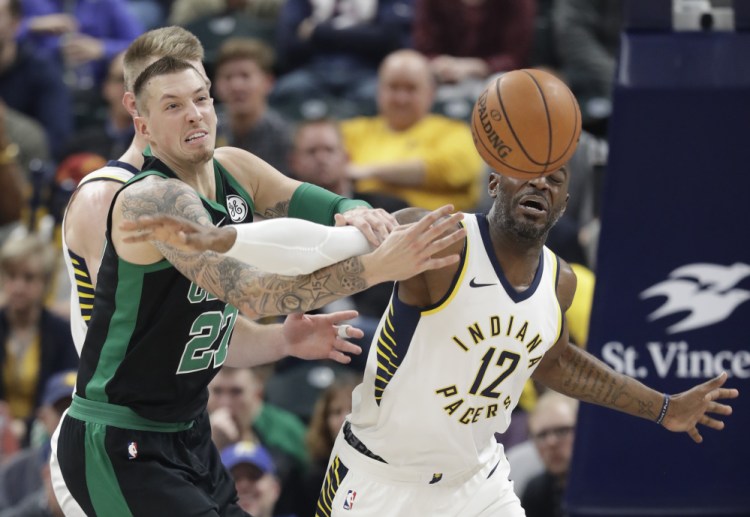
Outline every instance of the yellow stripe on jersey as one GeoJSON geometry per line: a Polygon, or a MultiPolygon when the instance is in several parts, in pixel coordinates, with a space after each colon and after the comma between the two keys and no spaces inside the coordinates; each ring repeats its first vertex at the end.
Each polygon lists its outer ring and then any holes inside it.
{"type": "Polygon", "coordinates": [[[349,470],[341,462],[339,457],[335,456],[326,474],[317,503],[315,517],[330,517],[332,513],[333,500],[341,483],[349,470]]]}
{"type": "MultiPolygon", "coordinates": [[[[458,277],[450,292],[439,305],[433,308],[422,312],[422,316],[428,316],[436,313],[440,311],[450,304],[453,299],[462,285],[465,274],[468,268],[469,260],[469,254],[470,250],[469,245],[469,240],[468,237],[465,241],[465,251],[462,265],[461,266],[461,270],[458,277]]],[[[462,222],[460,226],[464,226],[462,222]]]]}
{"type": "Polygon", "coordinates": [[[76,280],[76,284],[81,287],[93,289],[93,285],[92,284],[88,282],[84,282],[79,280],[76,280]]]}
{"type": "Polygon", "coordinates": [[[551,260],[553,268],[551,277],[553,282],[553,292],[555,292],[555,298],[557,302],[555,305],[557,316],[557,327],[555,343],[558,341],[561,336],[563,328],[563,313],[558,299],[556,293],[556,288],[558,284],[559,266],[559,258],[553,252],[548,250],[548,251],[552,258],[551,260]]]}

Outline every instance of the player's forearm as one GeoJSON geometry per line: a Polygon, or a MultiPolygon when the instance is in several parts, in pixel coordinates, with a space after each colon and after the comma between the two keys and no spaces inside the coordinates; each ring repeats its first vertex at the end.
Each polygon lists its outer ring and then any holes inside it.
{"type": "Polygon", "coordinates": [[[286,346],[281,331],[282,326],[278,324],[260,324],[241,317],[236,324],[230,343],[225,364],[232,367],[249,367],[272,363],[286,357],[286,346]]]}
{"type": "Polygon", "coordinates": [[[535,379],[554,390],[574,398],[624,412],[631,415],[655,421],[659,415],[663,400],[663,395],[632,378],[619,373],[587,352],[569,343],[556,362],[543,370],[539,369],[534,375],[535,379]]]}

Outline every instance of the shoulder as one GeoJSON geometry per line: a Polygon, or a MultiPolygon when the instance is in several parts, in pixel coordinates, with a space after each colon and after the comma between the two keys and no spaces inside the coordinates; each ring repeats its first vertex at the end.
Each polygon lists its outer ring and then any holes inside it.
{"type": "Polygon", "coordinates": [[[577,283],[577,278],[575,273],[569,264],[561,258],[559,260],[559,268],[557,288],[557,295],[561,307],[565,312],[571,305],[575,294],[577,283]]]}

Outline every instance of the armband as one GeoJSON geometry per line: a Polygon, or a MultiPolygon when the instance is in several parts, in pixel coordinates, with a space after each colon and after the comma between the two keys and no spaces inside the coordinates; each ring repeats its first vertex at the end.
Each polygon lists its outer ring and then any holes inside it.
{"type": "Polygon", "coordinates": [[[371,207],[366,201],[349,199],[312,184],[303,182],[295,191],[290,199],[288,217],[297,218],[329,226],[334,224],[334,214],[344,212],[360,206],[371,207]]]}

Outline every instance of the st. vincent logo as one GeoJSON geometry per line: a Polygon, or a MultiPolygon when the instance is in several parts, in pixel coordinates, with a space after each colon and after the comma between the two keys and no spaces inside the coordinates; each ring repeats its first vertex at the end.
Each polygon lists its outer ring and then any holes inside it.
{"type": "Polygon", "coordinates": [[[246,219],[248,212],[248,206],[246,202],[242,197],[235,195],[229,195],[226,199],[228,212],[231,219],[235,224],[243,221],[246,219]]]}
{"type": "Polygon", "coordinates": [[[640,293],[640,298],[645,299],[659,296],[666,297],[666,301],[656,310],[648,316],[649,322],[672,315],[684,314],[684,318],[665,329],[668,334],[683,332],[713,325],[725,320],[742,304],[750,299],[750,290],[735,287],[750,274],[750,265],[738,262],[730,266],[705,263],[698,263],[681,266],[670,273],[669,278],[652,286],[640,293]]]}

